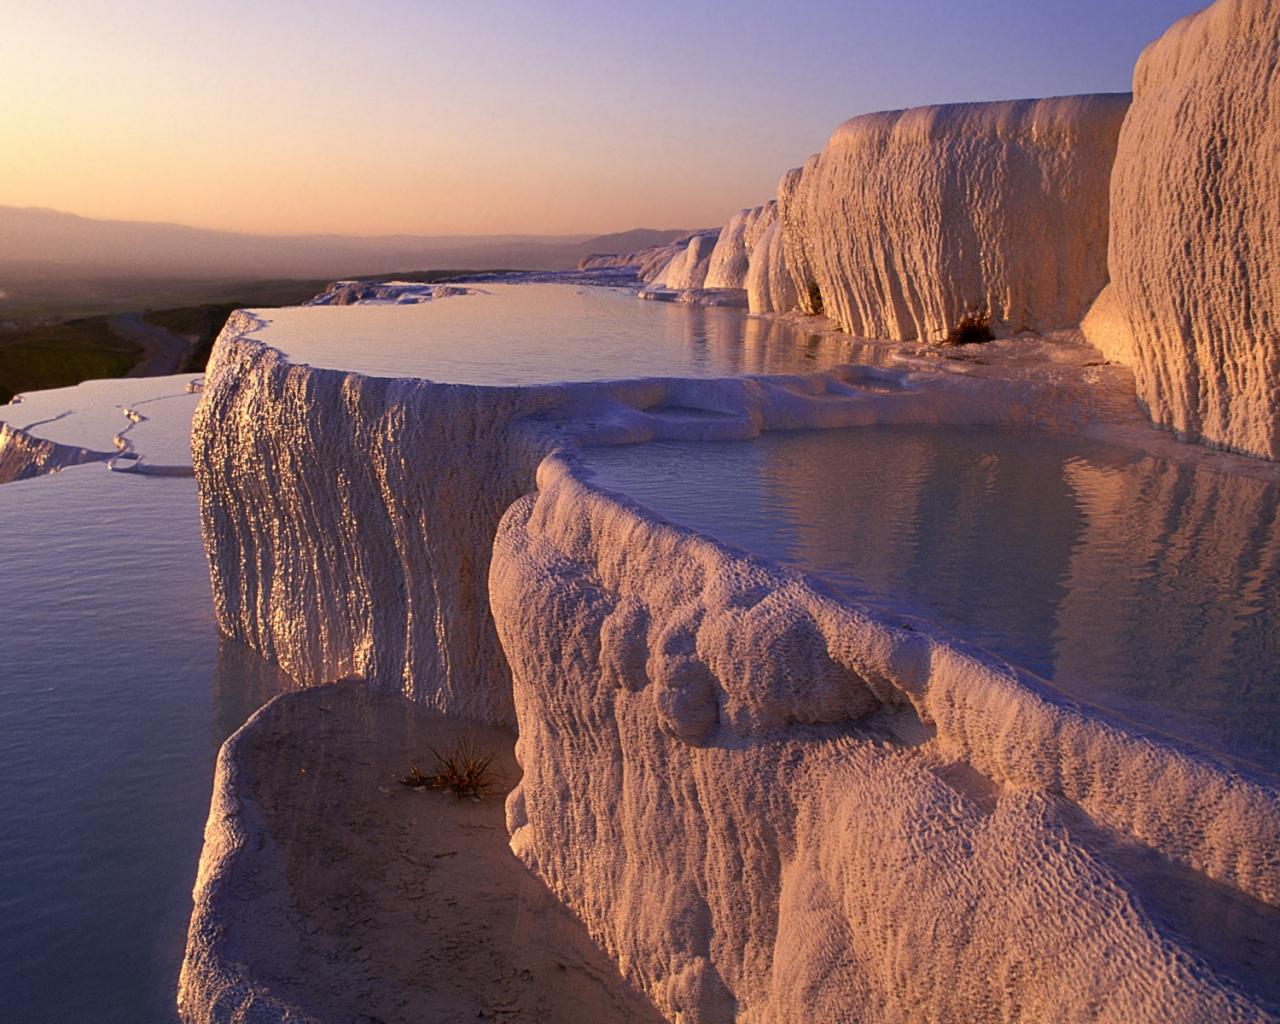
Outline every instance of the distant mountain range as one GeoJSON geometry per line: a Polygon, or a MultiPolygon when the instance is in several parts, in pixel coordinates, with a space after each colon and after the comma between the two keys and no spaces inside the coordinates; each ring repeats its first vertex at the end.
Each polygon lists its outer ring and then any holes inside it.
{"type": "Polygon", "coordinates": [[[197,278],[328,278],[433,269],[513,269],[546,270],[575,267],[583,257],[596,253],[628,252],[666,242],[686,232],[682,229],[641,229],[601,236],[425,236],[259,235],[209,230],[164,223],[98,220],[47,209],[0,206],[0,281],[30,279],[49,280],[97,277],[197,278]]]}

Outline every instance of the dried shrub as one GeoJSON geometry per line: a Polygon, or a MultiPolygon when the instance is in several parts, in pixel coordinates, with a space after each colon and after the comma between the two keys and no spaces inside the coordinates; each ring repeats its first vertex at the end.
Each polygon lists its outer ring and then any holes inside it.
{"type": "Polygon", "coordinates": [[[955,326],[951,328],[942,344],[950,346],[956,346],[989,342],[995,339],[991,329],[991,318],[989,313],[981,307],[970,307],[965,312],[955,326]]]}
{"type": "Polygon", "coordinates": [[[491,769],[494,755],[480,755],[473,737],[469,737],[454,744],[446,754],[441,754],[433,748],[429,748],[436,761],[432,774],[423,774],[416,764],[411,765],[411,773],[399,780],[404,785],[416,788],[426,788],[452,791],[460,800],[467,797],[478,800],[489,794],[496,785],[496,779],[491,769]]]}

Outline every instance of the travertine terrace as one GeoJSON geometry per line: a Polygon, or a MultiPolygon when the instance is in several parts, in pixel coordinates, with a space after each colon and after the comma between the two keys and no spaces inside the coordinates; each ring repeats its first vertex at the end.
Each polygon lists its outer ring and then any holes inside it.
{"type": "Polygon", "coordinates": [[[1111,188],[1110,287],[1086,323],[1087,334],[1106,354],[1134,366],[1139,396],[1155,422],[1186,437],[1272,459],[1280,458],[1280,206],[1275,159],[1280,140],[1280,9],[1268,0],[1222,0],[1179,22],[1143,53],[1134,76],[1134,101],[1121,133],[1111,188]]]}
{"type": "Polygon", "coordinates": [[[939,340],[969,308],[985,309],[998,331],[1039,331],[1076,325],[1106,281],[1107,191],[1116,143],[1128,96],[1087,96],[1044,100],[924,108],[856,117],[839,128],[824,149],[779,189],[778,202],[789,267],[802,301],[807,301],[810,283],[817,286],[825,312],[852,334],[901,340],[939,340]]]}
{"type": "MultiPolygon", "coordinates": [[[[592,265],[636,267],[652,296],[714,302],[730,296],[785,323],[820,307],[845,332],[882,339],[874,366],[837,366],[806,375],[485,386],[368,375],[291,360],[240,313],[217,343],[192,442],[219,625],[311,685],[350,675],[444,713],[515,728],[523,777],[506,804],[512,850],[581,921],[627,979],[671,1022],[856,1020],[1275,1021],[1273,957],[1280,940],[1280,786],[1265,771],[1064,698],[1044,682],[922,619],[835,596],[820,583],[682,528],[593,483],[574,455],[578,444],[750,438],[766,430],[897,423],[1009,425],[1090,434],[1248,479],[1274,480],[1276,465],[1181,443],[1146,417],[1184,437],[1277,458],[1274,229],[1279,204],[1263,156],[1274,142],[1278,13],[1260,0],[1220,0],[1149,47],[1127,94],[961,105],[864,115],[840,127],[822,152],[782,178],[775,201],[739,213],[722,229],[592,265]],[[944,358],[929,345],[971,308],[988,311],[1000,341],[944,358]]],[[[269,993],[275,980],[217,946],[217,908],[197,906],[187,994],[217,987],[269,993]]],[[[202,880],[255,856],[235,835],[236,778],[220,777],[202,880]]],[[[245,893],[221,888],[222,906],[245,906],[245,893]]],[[[222,1018],[188,1000],[190,1020],[222,1018]]]]}
{"type": "Polygon", "coordinates": [[[1280,840],[1278,795],[1212,763],[1102,721],[1044,693],[1015,670],[933,633],[925,623],[891,619],[830,601],[799,578],[652,519],[627,502],[595,490],[565,461],[551,457],[540,468],[538,494],[513,505],[498,536],[491,578],[493,609],[514,673],[524,780],[507,803],[513,848],[579,915],[671,1020],[810,1020],[816,1008],[872,1020],[1082,1019],[1251,1020],[1265,1015],[1144,911],[1146,880],[1109,859],[1097,832],[1135,840],[1269,904],[1280,900],[1271,851],[1280,840]],[[1058,924],[1040,928],[1041,912],[1058,924]]]}
{"type": "Polygon", "coordinates": [[[74,386],[35,392],[0,406],[0,483],[23,479],[90,462],[106,462],[112,470],[163,476],[191,476],[187,427],[200,396],[201,378],[189,374],[152,378],[93,380],[74,386]]]}
{"type": "Polygon", "coordinates": [[[750,265],[757,247],[766,233],[777,220],[776,203],[771,201],[761,206],[742,210],[728,221],[722,230],[710,257],[704,287],[711,289],[745,289],[750,265]]]}
{"type": "Polygon", "coordinates": [[[752,312],[822,311],[852,335],[898,340],[938,341],[969,310],[985,310],[998,333],[1074,328],[1107,282],[1108,190],[1118,135],[1129,101],[1127,94],[931,107],[860,116],[839,127],[822,152],[782,178],[774,202],[738,213],[726,224],[708,259],[703,241],[695,239],[652,284],[670,289],[746,289],[752,312]]]}
{"type": "MultiPolygon", "coordinates": [[[[1137,844],[1196,884],[1263,908],[1280,900],[1280,880],[1269,852],[1280,842],[1280,800],[1271,786],[1054,698],[1013,668],[913,624],[821,597],[793,574],[735,555],[591,488],[562,453],[581,441],[751,437],[762,429],[892,422],[1034,424],[1059,431],[1102,427],[1178,447],[1140,424],[1124,370],[1091,366],[1093,349],[1062,343],[1007,341],[990,346],[991,367],[881,369],[851,367],[809,377],[633,381],[499,388],[384,379],[293,364],[253,335],[258,323],[245,315],[220,339],[197,421],[196,459],[221,626],[312,683],[352,673],[443,713],[517,727],[523,780],[507,806],[514,850],[586,924],[623,973],[672,1020],[800,1020],[803,1006],[856,1006],[873,1019],[900,1019],[918,1011],[987,1017],[1054,1007],[1064,984],[1109,1020],[1147,1012],[1173,1019],[1265,1019],[1260,1003],[1142,907],[1149,883],[1107,860],[1108,843],[1137,844]],[[954,954],[915,974],[922,938],[889,955],[869,937],[910,916],[954,954]],[[961,911],[1008,874],[1020,876],[1024,915],[987,905],[980,929],[961,911]],[[977,966],[1015,946],[1041,966],[1005,960],[1014,990],[976,984],[977,966]],[[965,849],[973,888],[920,899],[965,849]],[[1036,933],[1030,907],[1047,905],[1080,924],[1069,936],[1036,933]],[[918,874],[883,885],[878,857],[893,849],[918,860],[918,874]],[[958,846],[918,845],[912,822],[946,820],[958,846]],[[900,824],[864,847],[849,838],[890,819],[900,824]],[[1131,967],[1113,986],[1101,970],[1123,950],[1131,967]],[[850,780],[872,802],[851,810],[840,802],[850,780]],[[934,918],[957,923],[940,936],[934,918]],[[839,951],[859,949],[857,967],[839,951]]],[[[217,912],[201,905],[192,987],[245,971],[216,954],[217,912]]],[[[245,845],[220,841],[206,849],[205,877],[222,874],[221,859],[252,856],[245,845]]],[[[211,811],[210,835],[236,835],[222,803],[211,811]]],[[[241,895],[221,888],[218,906],[237,906],[241,895]]],[[[249,965],[245,986],[272,986],[249,965]]]]}

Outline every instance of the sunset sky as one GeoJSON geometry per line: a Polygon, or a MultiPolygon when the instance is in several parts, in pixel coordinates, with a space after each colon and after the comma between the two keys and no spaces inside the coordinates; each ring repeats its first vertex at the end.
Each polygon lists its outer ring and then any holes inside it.
{"type": "Polygon", "coordinates": [[[131,0],[0,0],[0,205],[51,207],[94,217],[157,220],[255,232],[430,233],[592,233],[633,228],[713,225],[771,196],[780,174],[817,149],[840,122],[858,113],[930,103],[1126,90],[1140,49],[1179,17],[1203,6],[1195,0],[1063,0],[888,0],[810,3],[467,3],[232,0],[194,4],[131,0]]]}

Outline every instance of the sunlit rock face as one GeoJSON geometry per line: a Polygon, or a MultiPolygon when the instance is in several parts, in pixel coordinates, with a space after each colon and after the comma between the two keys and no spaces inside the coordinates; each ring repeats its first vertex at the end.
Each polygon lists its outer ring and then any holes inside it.
{"type": "Polygon", "coordinates": [[[1222,0],[1177,23],[1143,53],[1134,75],[1134,102],[1121,131],[1111,191],[1110,289],[1085,325],[1089,338],[1108,355],[1133,365],[1139,396],[1155,422],[1188,438],[1272,459],[1280,458],[1280,203],[1276,174],[1280,135],[1280,7],[1268,0],[1222,0]]]}
{"type": "Polygon", "coordinates": [[[712,255],[715,250],[720,231],[716,230],[695,233],[672,257],[668,263],[647,284],[653,288],[663,288],[676,291],[704,288],[712,255]]]}
{"type": "Polygon", "coordinates": [[[1274,789],[1049,697],[1011,667],[948,639],[921,622],[858,609],[820,594],[794,573],[739,555],[591,487],[566,461],[552,456],[539,468],[539,492],[516,503],[502,520],[491,565],[490,602],[513,671],[522,781],[507,802],[512,849],[577,913],[626,974],[674,1021],[935,1020],[1267,1020],[1241,980],[1212,967],[1158,898],[1172,877],[1205,900],[1191,917],[1255,901],[1263,929],[1280,897],[1280,799],[1274,789]],[[1137,871],[1116,849],[1143,848],[1165,874],[1137,871]]]}
{"type": "Polygon", "coordinates": [[[733,216],[721,231],[710,257],[704,287],[710,289],[745,289],[749,270],[755,251],[766,232],[776,221],[776,203],[771,201],[761,206],[743,210],[733,216]]]}
{"type": "Polygon", "coordinates": [[[744,284],[748,298],[748,307],[751,313],[785,312],[799,307],[799,300],[792,275],[787,265],[782,225],[775,215],[765,228],[752,251],[744,284]]]}
{"type": "MultiPolygon", "coordinates": [[[[222,631],[243,640],[306,684],[354,675],[442,710],[495,723],[511,721],[510,696],[493,684],[507,675],[486,608],[484,581],[493,523],[527,486],[535,463],[505,431],[513,416],[539,407],[537,392],[439,385],[417,380],[391,380],[291,365],[273,348],[242,339],[218,347],[193,427],[193,448],[217,617],[222,631]]],[[[231,323],[230,336],[253,324],[231,323]]]]}
{"type": "MultiPolygon", "coordinates": [[[[859,116],[839,127],[822,152],[782,179],[777,196],[785,259],[800,308],[824,312],[851,334],[900,340],[940,340],[968,309],[985,309],[998,333],[1075,327],[1107,281],[1108,184],[1128,95],[1098,95],[1022,101],[929,107],[859,116]]],[[[782,308],[758,288],[751,309],[782,308]]]]}
{"type": "Polygon", "coordinates": [[[689,245],[692,239],[708,232],[702,231],[680,236],[667,243],[623,254],[592,254],[581,260],[578,266],[579,270],[594,270],[633,267],[642,283],[654,282],[675,257],[683,253],[689,245]]]}

